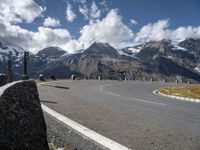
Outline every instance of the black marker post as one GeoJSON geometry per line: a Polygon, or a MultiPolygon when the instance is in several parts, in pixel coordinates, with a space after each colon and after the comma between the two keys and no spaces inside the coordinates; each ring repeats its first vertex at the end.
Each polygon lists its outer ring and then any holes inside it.
{"type": "Polygon", "coordinates": [[[13,81],[12,72],[12,64],[11,57],[9,57],[7,61],[8,73],[7,82],[9,83],[13,81]]]}
{"type": "Polygon", "coordinates": [[[23,60],[24,66],[24,73],[22,77],[23,80],[28,80],[29,78],[28,74],[27,73],[27,69],[28,65],[27,64],[27,60],[29,57],[29,52],[24,52],[24,62],[23,60]]]}

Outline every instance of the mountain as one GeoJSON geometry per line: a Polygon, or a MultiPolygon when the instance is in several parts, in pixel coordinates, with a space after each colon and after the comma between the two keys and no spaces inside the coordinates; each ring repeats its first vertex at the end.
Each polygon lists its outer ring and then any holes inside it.
{"type": "Polygon", "coordinates": [[[187,39],[183,41],[178,44],[180,47],[184,48],[189,52],[197,56],[200,56],[200,39],[194,39],[188,38],[190,39],[187,39]]]}
{"type": "MultiPolygon", "coordinates": [[[[154,74],[158,75],[169,80],[177,78],[177,76],[178,76],[184,79],[182,80],[188,79],[192,79],[199,80],[199,75],[196,68],[199,64],[200,60],[199,61],[200,55],[196,53],[192,53],[191,50],[189,50],[187,46],[183,46],[180,42],[179,46],[175,46],[170,42],[172,41],[162,40],[163,41],[152,42],[154,41],[148,42],[139,47],[141,48],[139,52],[134,55],[145,64],[146,64],[148,72],[154,74]]],[[[198,51],[198,46],[193,49],[194,52],[198,51]]],[[[187,43],[192,39],[186,40],[181,43],[187,43]]],[[[197,43],[200,42],[200,41],[195,41],[194,45],[198,45],[197,43]]],[[[158,78],[160,77],[155,77],[158,78]]]]}
{"type": "MultiPolygon", "coordinates": [[[[69,77],[73,74],[77,77],[82,78],[98,79],[99,75],[103,79],[115,79],[119,80],[124,79],[143,79],[164,80],[170,81],[174,80],[185,81],[200,82],[200,40],[196,39],[187,39],[175,44],[168,40],[156,41],[152,41],[135,46],[122,49],[121,51],[117,50],[107,43],[101,43],[95,42],[85,50],[82,50],[74,54],[70,54],[58,47],[48,47],[41,50],[36,55],[30,55],[29,62],[29,75],[34,78],[42,73],[46,76],[54,75],[60,78],[69,77]]],[[[5,72],[5,58],[8,54],[12,55],[14,67],[14,74],[22,74],[23,66],[21,62],[24,50],[21,48],[5,42],[1,42],[0,47],[0,57],[2,61],[0,66],[1,72],[5,72]]]]}
{"type": "Polygon", "coordinates": [[[12,56],[14,63],[18,62],[22,58],[23,54],[25,51],[24,49],[18,46],[14,45],[13,45],[10,43],[2,39],[0,39],[0,61],[3,62],[9,57],[12,56]]]}
{"type": "Polygon", "coordinates": [[[59,61],[62,56],[68,53],[59,47],[48,47],[39,51],[37,54],[33,54],[26,50],[25,50],[19,46],[13,44],[0,37],[0,73],[7,73],[7,62],[8,58],[11,58],[13,66],[12,71],[13,69],[14,79],[21,79],[21,77],[23,73],[23,60],[24,52],[29,52],[30,55],[28,61],[28,71],[30,76],[35,78],[36,77],[41,73],[43,73],[44,69],[48,63],[53,62],[59,61]]]}
{"type": "Polygon", "coordinates": [[[102,76],[104,78],[110,78],[114,76],[112,73],[113,72],[115,73],[113,66],[113,63],[118,63],[122,61],[126,61],[125,58],[122,58],[117,51],[117,50],[107,43],[104,43],[106,44],[94,42],[91,46],[81,53],[80,53],[69,55],[63,58],[60,64],[60,65],[52,63],[51,67],[52,66],[55,66],[48,69],[48,72],[53,72],[50,70],[54,70],[57,68],[65,68],[66,72],[65,73],[66,76],[70,77],[72,73],[83,78],[87,77],[88,78],[98,78],[98,76],[102,76]]]}
{"type": "Polygon", "coordinates": [[[44,57],[53,58],[57,58],[67,53],[66,51],[58,47],[48,47],[46,48],[45,48],[39,51],[37,54],[39,57],[44,57]]]}
{"type": "Polygon", "coordinates": [[[81,53],[70,55],[66,57],[61,61],[65,63],[58,65],[57,63],[54,68],[50,68],[49,73],[51,69],[56,70],[56,68],[65,68],[65,75],[69,77],[72,73],[82,78],[89,78],[96,79],[100,76],[105,79],[124,79],[125,77],[128,79],[135,79],[144,78],[150,80],[151,78],[154,80],[160,80],[164,79],[169,81],[178,79],[181,83],[181,81],[193,80],[200,81],[200,76],[198,72],[193,68],[197,66],[197,61],[192,53],[185,51],[179,49],[175,50],[175,46],[172,45],[170,41],[162,40],[163,41],[154,42],[152,41],[139,46],[140,48],[140,52],[134,54],[134,57],[132,57],[132,53],[130,56],[124,55],[119,54],[118,51],[108,44],[98,43],[94,42],[91,46],[81,53]]]}
{"type": "Polygon", "coordinates": [[[22,61],[24,53],[27,50],[25,50],[19,46],[13,44],[9,42],[1,37],[0,38],[0,73],[7,73],[7,63],[8,59],[11,59],[12,60],[13,68],[13,72],[15,77],[18,77],[19,75],[18,70],[22,70],[22,61]]]}

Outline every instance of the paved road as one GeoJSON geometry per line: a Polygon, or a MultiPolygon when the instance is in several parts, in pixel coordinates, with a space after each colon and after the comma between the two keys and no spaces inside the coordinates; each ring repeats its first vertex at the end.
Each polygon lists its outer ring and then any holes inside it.
{"type": "Polygon", "coordinates": [[[43,85],[39,86],[39,92],[41,101],[46,105],[67,117],[111,139],[130,148],[142,150],[149,149],[162,149],[199,150],[200,148],[200,103],[187,102],[154,95],[152,92],[153,90],[163,86],[172,86],[166,83],[156,82],[135,82],[103,81],[61,81],[63,82],[48,83],[48,85],[43,85]]]}

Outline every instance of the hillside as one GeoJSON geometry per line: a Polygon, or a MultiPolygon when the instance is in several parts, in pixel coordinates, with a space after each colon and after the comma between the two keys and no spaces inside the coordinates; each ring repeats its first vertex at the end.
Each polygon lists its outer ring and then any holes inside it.
{"type": "MultiPolygon", "coordinates": [[[[67,54],[67,52],[58,47],[49,47],[41,50],[35,55],[32,54],[29,59],[29,70],[30,76],[36,78],[41,72],[46,76],[55,75],[60,78],[69,77],[73,74],[77,77],[84,78],[98,79],[99,75],[103,79],[112,79],[121,80],[126,78],[131,80],[136,79],[144,79],[162,80],[164,79],[170,81],[175,80],[179,80],[180,82],[189,80],[194,81],[200,81],[199,69],[200,59],[200,50],[199,46],[200,40],[188,39],[181,42],[177,45],[175,45],[169,41],[165,40],[154,42],[152,41],[139,45],[122,49],[123,53],[120,52],[107,43],[94,43],[85,50],[74,54],[67,54]]],[[[9,43],[5,44],[1,41],[0,48],[0,58],[1,67],[0,65],[1,72],[6,72],[6,63],[5,59],[7,56],[11,56],[13,61],[15,74],[22,74],[22,58],[24,50],[19,47],[13,46],[9,43]]]]}

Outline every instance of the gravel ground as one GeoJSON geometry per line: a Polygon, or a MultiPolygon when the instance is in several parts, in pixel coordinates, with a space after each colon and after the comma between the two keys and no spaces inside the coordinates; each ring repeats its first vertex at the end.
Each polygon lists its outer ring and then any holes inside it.
{"type": "Polygon", "coordinates": [[[48,114],[44,113],[45,121],[46,121],[47,129],[48,140],[51,145],[54,145],[51,147],[61,148],[65,148],[65,150],[103,150],[103,148],[83,137],[67,127],[50,116],[48,114]]]}

